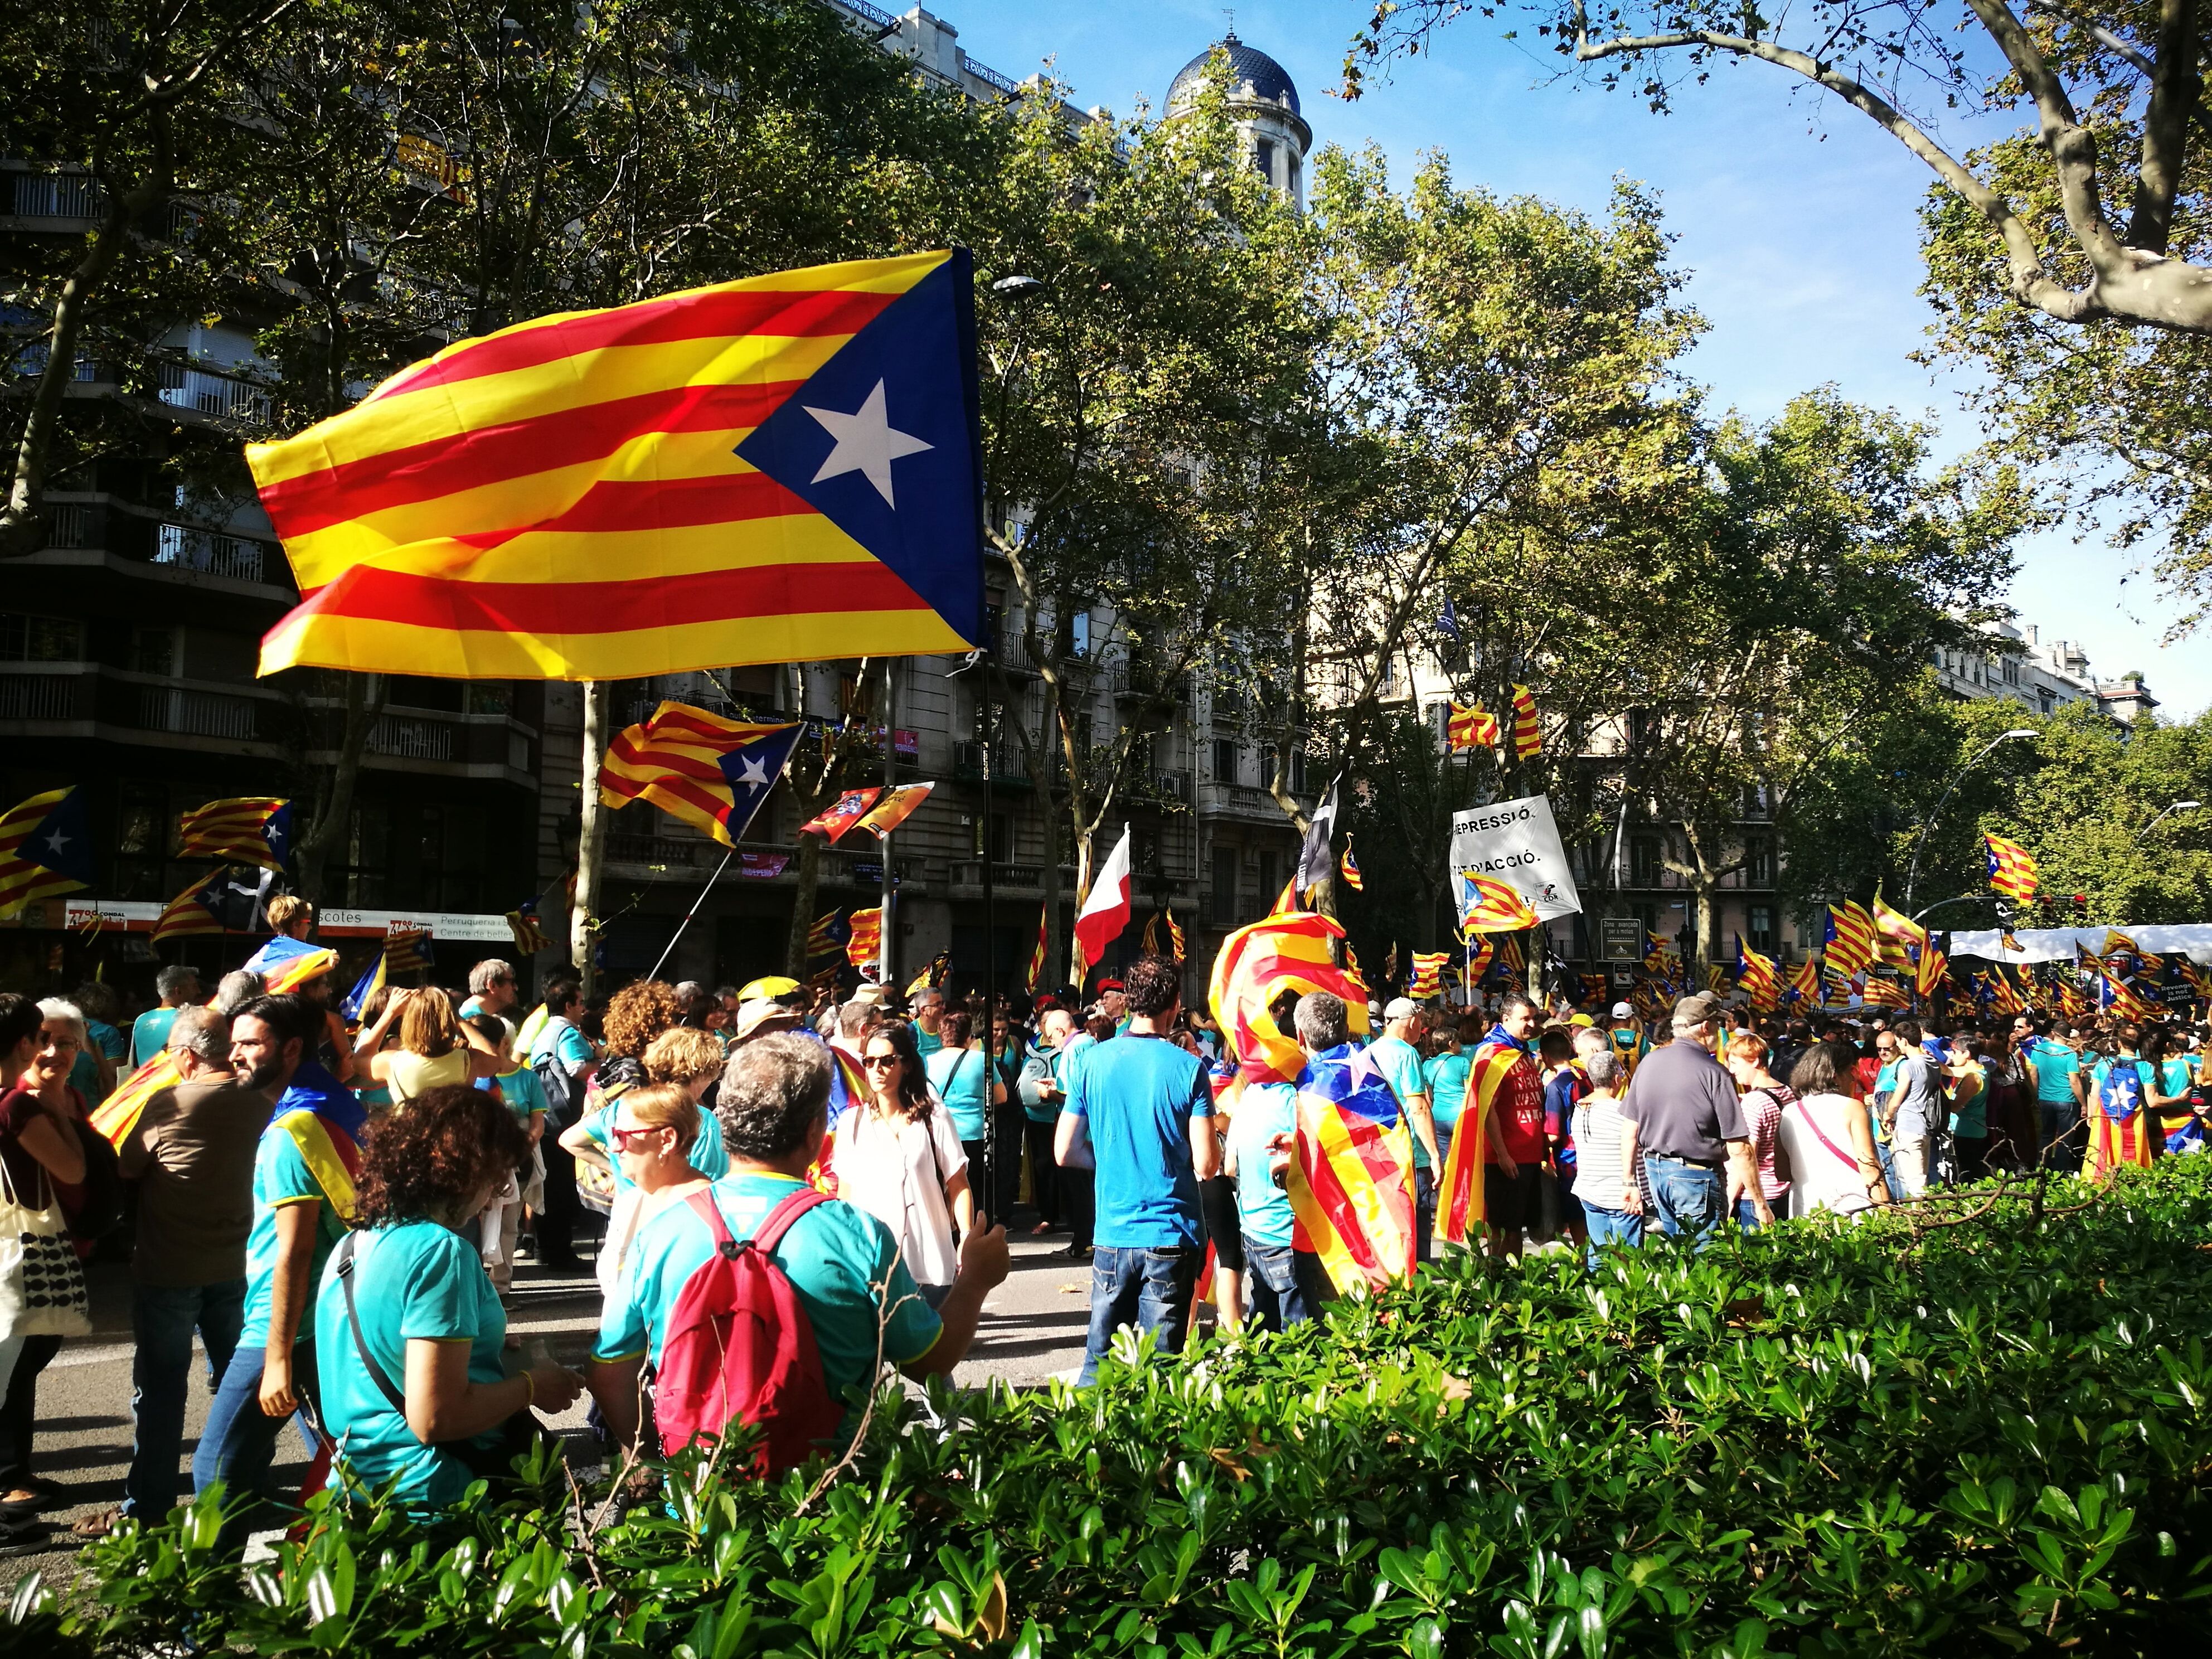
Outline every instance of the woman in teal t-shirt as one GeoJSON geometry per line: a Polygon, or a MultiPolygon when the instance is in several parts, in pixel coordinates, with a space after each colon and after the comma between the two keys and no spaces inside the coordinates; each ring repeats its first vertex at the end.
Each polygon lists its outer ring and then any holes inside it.
{"type": "Polygon", "coordinates": [[[974,1017],[963,1008],[946,1013],[942,1024],[943,1047],[925,1057],[925,1071],[929,1082],[948,1109],[954,1127],[972,1164],[981,1169],[989,1108],[1005,1099],[1004,1085],[990,1077],[991,1067],[978,1046],[973,1045],[974,1017]]]}
{"type": "Polygon", "coordinates": [[[1448,1036],[1443,1048],[1426,1062],[1425,1073],[1439,1155],[1448,1158],[1452,1133],[1463,1106],[1474,1045],[1465,1042],[1454,1042],[1448,1036]]]}
{"type": "Polygon", "coordinates": [[[465,1085],[434,1086],[412,1099],[407,1110],[383,1115],[368,1132],[357,1185],[356,1231],[331,1253],[317,1298],[315,1322],[323,1421],[337,1449],[331,1483],[385,1492],[416,1514],[437,1510],[458,1500],[476,1478],[503,1474],[538,1431],[532,1409],[562,1412],[579,1395],[581,1377],[551,1364],[509,1377],[504,1367],[505,1315],[465,1228],[509,1178],[527,1144],[524,1128],[500,1100],[465,1085]]]}

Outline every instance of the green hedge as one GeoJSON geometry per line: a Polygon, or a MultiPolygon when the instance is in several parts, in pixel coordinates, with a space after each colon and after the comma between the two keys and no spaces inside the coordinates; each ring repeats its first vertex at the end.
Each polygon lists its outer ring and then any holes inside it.
{"type": "Polygon", "coordinates": [[[2100,1198],[2069,1182],[1916,1237],[1900,1219],[1797,1224],[1695,1257],[1668,1247],[1608,1257],[1594,1274],[1559,1255],[1504,1267],[1462,1257],[1407,1289],[1283,1337],[1210,1346],[1178,1364],[1109,1368],[1095,1391],[938,1395],[943,1428],[906,1409],[879,1417],[856,1467],[801,1512],[802,1477],[769,1489],[678,1469],[673,1517],[657,1502],[602,1521],[596,1491],[475,1508],[427,1530],[373,1506],[325,1511],[310,1540],[248,1571],[213,1559],[214,1507],[93,1547],[85,1580],[64,1597],[27,1584],[0,1632],[45,1653],[129,1654],[174,1647],[478,1655],[654,1653],[692,1659],[951,1652],[1019,1656],[1474,1655],[2155,1653],[2202,1652],[2212,1620],[2211,1467],[2212,1158],[2178,1161],[2100,1198]]]}

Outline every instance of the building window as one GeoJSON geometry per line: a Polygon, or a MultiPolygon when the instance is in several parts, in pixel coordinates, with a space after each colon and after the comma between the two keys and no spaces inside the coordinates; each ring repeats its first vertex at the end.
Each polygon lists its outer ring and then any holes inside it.
{"type": "Polygon", "coordinates": [[[1278,896],[1278,857],[1275,852],[1270,850],[1258,853],[1256,856],[1261,899],[1263,904],[1272,906],[1278,896]]]}
{"type": "Polygon", "coordinates": [[[1218,784],[1235,785],[1239,781],[1239,744],[1232,738],[1216,738],[1213,743],[1213,781],[1218,784]]]}
{"type": "Polygon", "coordinates": [[[1088,658],[1091,648],[1091,617],[1088,610],[1075,611],[1070,620],[1071,632],[1070,654],[1075,658],[1088,658]]]}
{"type": "Polygon", "coordinates": [[[1294,746],[1290,752],[1289,787],[1292,793],[1300,794],[1306,793],[1308,788],[1306,756],[1303,747],[1294,746]]]}
{"type": "Polygon", "coordinates": [[[1661,854],[1659,838],[1650,836],[1638,836],[1630,839],[1631,884],[1638,887],[1652,887],[1660,884],[1661,854]]]}
{"type": "Polygon", "coordinates": [[[1255,153],[1255,168],[1263,177],[1273,184],[1274,176],[1273,166],[1275,146],[1272,140],[1262,137],[1256,141],[1255,153]]]}
{"type": "Polygon", "coordinates": [[[1763,953],[1771,953],[1775,948],[1774,909],[1769,905],[1755,904],[1748,907],[1747,932],[1751,947],[1763,953]]]}
{"type": "Polygon", "coordinates": [[[83,659],[83,627],[81,620],[0,612],[0,661],[28,662],[76,662],[83,659]]]}
{"type": "Polygon", "coordinates": [[[1210,897],[1210,919],[1214,925],[1224,927],[1232,926],[1236,920],[1237,852],[1234,847],[1216,847],[1212,853],[1212,879],[1210,897]]]}
{"type": "Polygon", "coordinates": [[[1747,869],[1748,884],[1754,888],[1771,888],[1776,884],[1776,863],[1774,842],[1769,837],[1752,837],[1747,846],[1747,869]]]}

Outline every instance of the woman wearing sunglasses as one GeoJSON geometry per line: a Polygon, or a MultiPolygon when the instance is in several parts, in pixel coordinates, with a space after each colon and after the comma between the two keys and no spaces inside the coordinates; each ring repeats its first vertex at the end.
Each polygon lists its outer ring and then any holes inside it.
{"type": "Polygon", "coordinates": [[[610,1107],[605,1132],[610,1151],[624,1183],[602,1251],[601,1285],[611,1296],[619,1288],[623,1263],[632,1242],[658,1212],[709,1183],[709,1177],[690,1161],[700,1139],[702,1115],[694,1089],[686,1083],[652,1083],[624,1091],[610,1107]]]}
{"type": "Polygon", "coordinates": [[[933,1308],[941,1304],[957,1274],[952,1226],[956,1219],[963,1236],[976,1225],[966,1156],[949,1111],[931,1090],[911,1028],[897,1023],[876,1029],[866,1039],[860,1060],[870,1096],[842,1114],[836,1126],[833,1159],[841,1199],[878,1218],[890,1231],[924,1299],[933,1308]]]}

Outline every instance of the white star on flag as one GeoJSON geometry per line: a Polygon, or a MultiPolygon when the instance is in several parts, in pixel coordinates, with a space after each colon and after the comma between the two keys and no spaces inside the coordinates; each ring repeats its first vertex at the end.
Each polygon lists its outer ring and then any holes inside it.
{"type": "Polygon", "coordinates": [[[891,461],[934,448],[931,444],[889,426],[885,408],[884,383],[880,379],[858,411],[849,414],[809,406],[803,406],[836,441],[811,482],[817,483],[853,471],[863,472],[887,505],[895,508],[891,461]]]}
{"type": "Polygon", "coordinates": [[[57,856],[61,855],[70,838],[58,829],[53,833],[45,839],[45,842],[57,856]]]}
{"type": "Polygon", "coordinates": [[[1367,1048],[1355,1048],[1346,1060],[1352,1086],[1354,1091],[1364,1086],[1370,1078],[1386,1078],[1367,1048]]]}
{"type": "Polygon", "coordinates": [[[739,775],[735,781],[738,787],[767,788],[770,782],[766,772],[764,763],[758,757],[746,757],[743,760],[739,775]]]}

